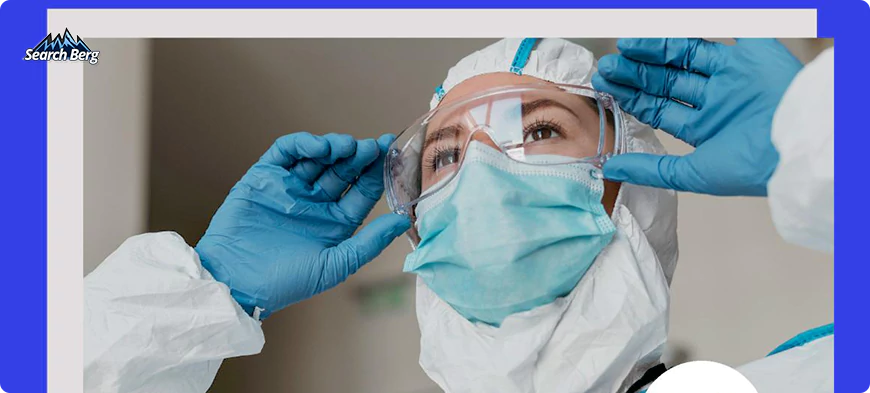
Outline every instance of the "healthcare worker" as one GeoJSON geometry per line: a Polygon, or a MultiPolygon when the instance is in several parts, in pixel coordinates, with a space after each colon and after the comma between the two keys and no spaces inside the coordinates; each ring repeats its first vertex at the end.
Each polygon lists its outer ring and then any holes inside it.
{"type": "MultiPolygon", "coordinates": [[[[279,139],[234,187],[195,249],[173,232],[133,236],[85,279],[85,391],[103,392],[205,392],[224,358],[258,353],[264,342],[259,319],[340,283],[410,227],[415,248],[406,261],[405,270],[418,274],[417,309],[422,335],[420,365],[443,389],[453,392],[564,392],[584,391],[617,392],[636,390],[660,373],[659,358],[667,334],[668,284],[676,263],[676,200],[673,188],[720,194],[763,195],[758,186],[767,190],[778,228],[788,239],[809,239],[825,245],[825,236],[807,232],[834,220],[826,215],[824,187],[833,187],[832,156],[814,144],[793,143],[776,130],[786,121],[790,131],[813,125],[833,143],[832,121],[823,124],[833,99],[805,104],[805,95],[791,93],[826,71],[813,63],[797,75],[783,99],[763,99],[787,88],[762,77],[756,84],[740,79],[764,70],[752,66],[789,66],[787,50],[759,60],[762,44],[746,42],[695,57],[700,41],[685,41],[693,56],[671,54],[675,46],[642,42],[653,50],[630,52],[622,41],[623,54],[596,77],[594,56],[582,47],[559,39],[529,40],[508,39],[474,53],[453,67],[433,98],[433,109],[478,77],[501,73],[559,84],[596,87],[610,93],[628,111],[644,121],[692,140],[698,147],[690,164],[659,165],[652,171],[640,161],[675,162],[680,159],[655,157],[664,153],[649,127],[626,115],[602,95],[585,94],[615,117],[602,116],[601,129],[614,131],[597,141],[599,150],[619,152],[604,163],[604,176],[623,182],[609,208],[603,205],[606,184],[590,161],[561,161],[564,154],[534,154],[522,140],[523,154],[499,140],[492,119],[509,119],[517,105],[503,89],[483,121],[467,109],[469,123],[486,126],[463,146],[462,155],[443,155],[432,165],[463,166],[456,174],[430,180],[424,200],[408,205],[410,195],[424,191],[423,178],[415,185],[398,159],[414,156],[387,137],[356,142],[347,136],[294,134],[279,139]],[[564,203],[566,215],[581,219],[583,234],[561,225],[539,228],[527,217],[544,211],[519,202],[507,216],[573,241],[557,243],[507,225],[496,234],[536,240],[513,250],[507,241],[478,233],[484,244],[508,259],[487,259],[487,253],[463,254],[446,247],[430,247],[445,241],[437,233],[465,233],[438,214],[475,202],[468,192],[499,176],[522,189],[509,175],[522,175],[526,186],[578,191],[579,200],[543,198],[541,207],[564,203]],[[663,121],[664,97],[681,89],[618,72],[624,65],[660,69],[680,75],[697,64],[670,60],[695,58],[717,67],[698,73],[691,98],[679,100],[698,113],[687,116],[692,134],[663,121]],[[494,304],[486,291],[455,287],[440,281],[439,258],[478,272],[479,261],[498,264],[499,277],[515,280],[520,294],[505,305],[494,304]],[[559,294],[560,284],[536,275],[546,290],[538,293],[517,280],[515,263],[525,250],[560,258],[577,249],[585,251],[570,276],[577,281],[567,294],[559,294]],[[351,236],[381,195],[384,160],[387,164],[390,203],[400,214],[386,214],[351,236]],[[451,294],[468,293],[483,300],[479,308],[463,304],[451,294]],[[739,134],[749,127],[767,127],[768,140],[739,134]],[[714,143],[706,152],[728,151],[727,160],[703,157],[701,145],[714,143]],[[759,159],[759,164],[741,168],[739,158],[759,159]],[[817,160],[808,172],[793,160],[817,160]],[[771,139],[774,158],[762,161],[771,139]],[[736,92],[719,73],[737,80],[736,92]],[[800,123],[794,113],[809,117],[812,110],[817,115],[800,123]],[[725,97],[744,97],[748,102],[729,102],[725,97]],[[718,122],[712,131],[704,129],[705,121],[718,122]],[[777,195],[777,183],[791,191],[777,195]],[[718,116],[715,106],[722,106],[727,116],[718,116]]],[[[802,336],[773,355],[742,368],[760,391],[832,391],[832,335],[811,341],[802,336]]],[[[494,207],[505,206],[496,183],[490,183],[494,207]]],[[[558,103],[563,92],[534,91],[558,103]]],[[[532,135],[534,141],[555,135],[543,128],[532,135]]],[[[525,189],[516,201],[531,201],[525,189]]],[[[523,100],[520,112],[534,109],[523,100]]],[[[558,266],[545,257],[541,266],[558,266]]],[[[474,251],[487,250],[465,242],[474,251]]]]}

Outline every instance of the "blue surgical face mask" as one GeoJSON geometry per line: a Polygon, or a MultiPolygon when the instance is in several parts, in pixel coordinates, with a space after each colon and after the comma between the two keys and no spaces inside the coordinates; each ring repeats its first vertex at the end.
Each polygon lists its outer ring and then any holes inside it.
{"type": "MultiPolygon", "coordinates": [[[[474,140],[468,147],[459,173],[446,186],[416,206],[417,224],[420,241],[416,250],[407,256],[403,271],[418,274],[429,288],[468,320],[498,326],[507,316],[550,303],[573,289],[605,246],[611,241],[615,228],[602,205],[603,183],[595,167],[589,164],[532,165],[512,160],[502,153],[474,140]]],[[[544,163],[548,157],[540,157],[544,163]]]]}

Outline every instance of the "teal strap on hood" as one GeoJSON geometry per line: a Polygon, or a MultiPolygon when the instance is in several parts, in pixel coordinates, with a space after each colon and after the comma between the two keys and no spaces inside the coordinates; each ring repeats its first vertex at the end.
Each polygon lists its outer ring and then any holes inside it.
{"type": "Polygon", "coordinates": [[[802,346],[808,343],[834,334],[834,323],[808,330],[799,334],[776,348],[769,354],[766,356],[772,356],[781,352],[797,347],[802,346]]]}
{"type": "Polygon", "coordinates": [[[522,71],[526,65],[533,49],[538,40],[535,38],[526,38],[521,41],[510,68],[510,72],[514,73],[518,75],[522,75],[522,71]]]}

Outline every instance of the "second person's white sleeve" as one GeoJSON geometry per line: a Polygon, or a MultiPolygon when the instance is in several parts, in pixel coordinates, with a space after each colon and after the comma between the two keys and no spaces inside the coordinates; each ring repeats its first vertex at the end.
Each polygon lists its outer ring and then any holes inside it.
{"type": "Polygon", "coordinates": [[[165,232],[134,236],[127,240],[96,269],[84,279],[84,392],[117,393],[150,393],[155,392],[202,393],[208,390],[223,359],[259,353],[264,343],[264,337],[259,322],[248,316],[231,296],[227,286],[214,280],[202,266],[195,251],[176,233],[165,232]]]}
{"type": "Polygon", "coordinates": [[[821,54],[798,74],[786,92],[774,116],[771,139],[779,154],[779,163],[768,184],[768,197],[773,221],[779,233],[786,241],[814,249],[833,253],[834,246],[834,53],[832,47],[821,54]]]}

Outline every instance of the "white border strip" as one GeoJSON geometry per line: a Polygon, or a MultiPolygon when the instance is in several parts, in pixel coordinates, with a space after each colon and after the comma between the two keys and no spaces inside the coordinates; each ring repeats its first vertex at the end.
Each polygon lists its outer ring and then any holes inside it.
{"type": "Polygon", "coordinates": [[[698,37],[759,37],[800,38],[817,37],[817,14],[815,9],[765,10],[721,9],[675,10],[584,10],[571,9],[525,10],[450,9],[346,10],[307,9],[300,10],[49,10],[49,31],[61,32],[68,27],[79,36],[90,38],[238,37],[243,38],[288,37],[330,38],[347,37],[381,38],[408,37],[482,38],[532,36],[543,37],[570,37],[585,38],[689,36],[698,37]]]}
{"type": "Polygon", "coordinates": [[[83,287],[82,283],[83,255],[83,72],[81,62],[48,62],[47,67],[48,90],[47,99],[47,247],[47,322],[48,392],[79,392],[83,390],[83,287]]]}
{"type": "MultiPolygon", "coordinates": [[[[48,10],[49,31],[56,34],[68,28],[77,35],[88,38],[226,37],[275,38],[300,37],[517,37],[521,36],[606,37],[659,37],[664,36],[809,38],[817,35],[816,10],[48,10]]],[[[48,63],[48,322],[48,391],[83,392],[83,283],[81,279],[83,260],[83,78],[82,63],[48,63]]]]}

